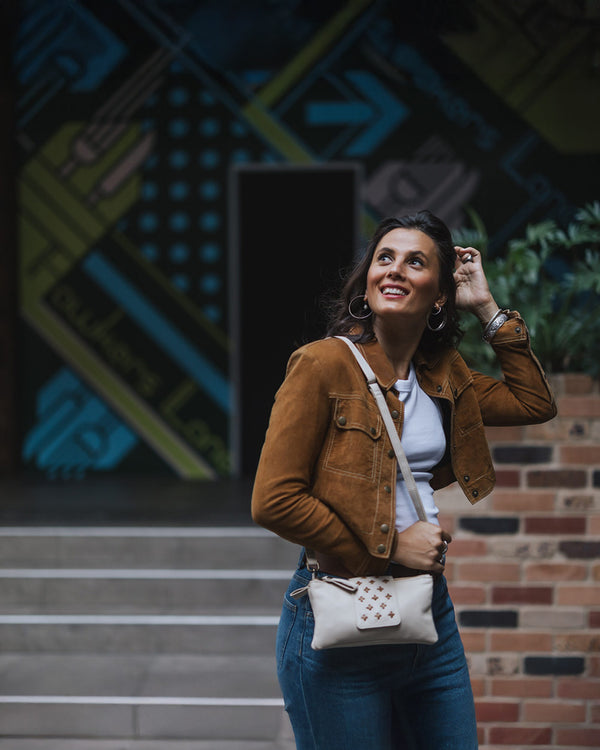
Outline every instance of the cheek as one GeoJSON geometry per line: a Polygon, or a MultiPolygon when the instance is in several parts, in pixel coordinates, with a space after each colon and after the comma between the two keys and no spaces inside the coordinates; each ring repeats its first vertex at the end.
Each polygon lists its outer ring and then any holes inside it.
{"type": "Polygon", "coordinates": [[[437,276],[430,276],[427,278],[423,278],[421,281],[421,287],[423,291],[429,293],[435,297],[437,297],[440,293],[440,287],[439,280],[437,276]]]}
{"type": "Polygon", "coordinates": [[[377,274],[370,269],[367,275],[366,282],[366,288],[367,294],[369,290],[374,288],[377,282],[377,274]]]}

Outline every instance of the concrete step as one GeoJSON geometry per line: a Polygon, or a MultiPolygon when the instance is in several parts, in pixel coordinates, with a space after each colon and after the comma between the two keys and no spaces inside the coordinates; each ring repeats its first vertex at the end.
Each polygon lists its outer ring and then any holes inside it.
{"type": "Polygon", "coordinates": [[[291,576],[291,568],[283,570],[242,570],[106,569],[45,569],[29,568],[25,569],[0,569],[0,614],[14,613],[61,614],[65,613],[92,614],[96,613],[131,614],[279,614],[282,597],[291,576]]]}
{"type": "Polygon", "coordinates": [[[268,656],[274,654],[278,616],[249,616],[122,615],[34,615],[0,615],[0,652],[50,653],[145,654],[228,654],[234,659],[240,654],[250,653],[268,656]]]}
{"type": "Polygon", "coordinates": [[[215,569],[257,568],[278,569],[295,567],[300,548],[259,527],[0,527],[0,568],[107,568],[111,567],[161,569],[215,569]]]}
{"type": "Polygon", "coordinates": [[[109,655],[87,654],[38,654],[14,653],[0,655],[0,701],[9,696],[25,696],[34,688],[36,696],[84,696],[155,699],[159,698],[206,699],[277,699],[279,706],[281,701],[275,670],[275,656],[237,654],[234,660],[230,655],[193,655],[127,654],[109,655]]]}
{"type": "Polygon", "coordinates": [[[273,669],[273,659],[241,655],[234,660],[229,657],[117,656],[113,657],[60,655],[16,655],[0,656],[0,723],[3,735],[26,735],[30,737],[78,737],[85,727],[86,737],[111,738],[188,738],[271,741],[281,734],[284,723],[283,706],[273,669]]]}
{"type": "Polygon", "coordinates": [[[42,739],[0,738],[0,750],[295,750],[296,746],[292,738],[287,735],[271,741],[251,740],[172,740],[166,739],[156,740],[130,739],[108,740],[83,738],[54,738],[46,737],[42,739]]]}
{"type": "Polygon", "coordinates": [[[283,594],[300,550],[263,530],[245,527],[225,528],[3,527],[0,536],[0,750],[130,750],[291,750],[295,747],[275,675],[275,638],[283,594]]]}
{"type": "Polygon", "coordinates": [[[4,736],[57,738],[80,737],[104,739],[151,739],[256,740],[271,741],[279,734],[282,721],[282,706],[278,700],[193,699],[168,701],[162,698],[148,699],[123,697],[119,699],[90,696],[70,697],[68,701],[60,697],[49,696],[44,699],[33,696],[0,699],[0,724],[4,736]]]}

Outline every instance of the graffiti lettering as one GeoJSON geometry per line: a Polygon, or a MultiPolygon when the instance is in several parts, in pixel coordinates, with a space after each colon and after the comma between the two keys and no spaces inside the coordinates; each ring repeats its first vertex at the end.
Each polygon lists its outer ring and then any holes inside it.
{"type": "Polygon", "coordinates": [[[133,352],[130,346],[116,335],[113,329],[124,316],[124,312],[118,308],[113,309],[107,316],[101,317],[89,306],[84,303],[72,287],[65,282],[53,289],[50,296],[50,301],[53,306],[76,331],[88,342],[96,346],[107,360],[121,375],[125,376],[139,394],[145,398],[154,397],[162,382],[160,376],[151,369],[143,358],[133,352]]]}
{"type": "Polygon", "coordinates": [[[230,459],[227,447],[219,436],[213,433],[205,421],[197,418],[187,419],[181,415],[183,408],[199,391],[193,380],[185,379],[160,404],[159,410],[165,421],[169,424],[203,455],[207,456],[218,473],[223,477],[230,472],[230,459]]]}

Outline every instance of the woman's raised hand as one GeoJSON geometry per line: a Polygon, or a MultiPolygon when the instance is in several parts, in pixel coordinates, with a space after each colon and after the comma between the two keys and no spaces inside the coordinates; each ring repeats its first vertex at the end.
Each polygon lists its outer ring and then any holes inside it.
{"type": "Polygon", "coordinates": [[[455,268],[456,298],[457,309],[473,312],[483,324],[487,323],[497,311],[499,307],[492,296],[483,268],[480,253],[475,248],[455,246],[456,256],[455,268]]]}

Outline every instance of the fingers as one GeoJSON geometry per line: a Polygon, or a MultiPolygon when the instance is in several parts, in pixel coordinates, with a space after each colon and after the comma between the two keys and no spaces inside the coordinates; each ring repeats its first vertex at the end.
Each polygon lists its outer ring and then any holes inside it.
{"type": "Polygon", "coordinates": [[[414,569],[435,574],[441,574],[444,570],[446,553],[452,538],[450,534],[435,524],[419,521],[397,535],[397,543],[393,561],[414,569]]]}
{"type": "Polygon", "coordinates": [[[439,556],[436,562],[444,569],[446,562],[446,553],[447,553],[449,544],[452,540],[451,534],[443,530],[441,532],[441,541],[437,549],[439,556]]]}
{"type": "Polygon", "coordinates": [[[442,573],[445,566],[447,553],[449,544],[452,540],[452,536],[447,532],[439,527],[435,526],[435,530],[433,535],[430,539],[431,548],[428,554],[431,564],[431,571],[437,573],[442,573]]]}
{"type": "Polygon", "coordinates": [[[446,555],[448,550],[449,544],[452,540],[451,534],[436,526],[436,531],[435,535],[431,540],[431,551],[429,552],[430,566],[429,571],[433,573],[439,574],[443,573],[446,562],[446,555]]]}
{"type": "Polygon", "coordinates": [[[454,250],[455,249],[458,260],[464,265],[468,263],[474,263],[476,258],[478,258],[479,254],[475,248],[470,247],[464,248],[460,246],[455,246],[454,250]]]}

